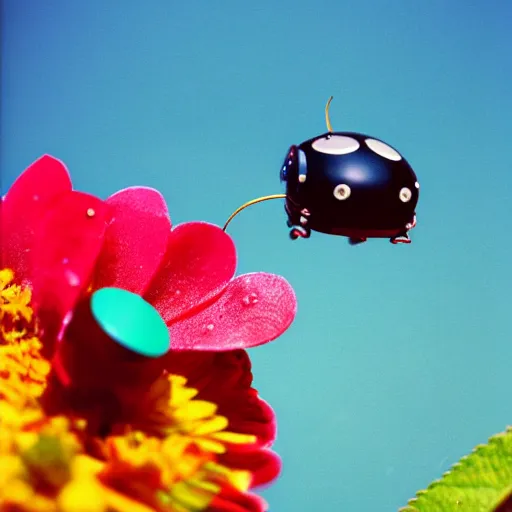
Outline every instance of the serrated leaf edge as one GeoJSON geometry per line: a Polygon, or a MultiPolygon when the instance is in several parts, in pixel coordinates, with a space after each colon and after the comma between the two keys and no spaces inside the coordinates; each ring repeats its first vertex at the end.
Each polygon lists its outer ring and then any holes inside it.
{"type": "MultiPolygon", "coordinates": [[[[408,501],[406,506],[400,508],[398,512],[415,512],[414,504],[420,497],[424,495],[434,487],[440,484],[445,477],[463,469],[464,463],[468,458],[479,453],[479,452],[506,435],[512,433],[512,424],[503,431],[489,437],[487,443],[476,445],[469,454],[463,456],[456,462],[452,465],[448,471],[444,472],[440,478],[433,481],[429,484],[427,488],[417,491],[415,496],[408,501]]],[[[509,486],[501,493],[499,498],[493,506],[491,510],[494,510],[508,495],[512,493],[512,481],[509,486]]]]}

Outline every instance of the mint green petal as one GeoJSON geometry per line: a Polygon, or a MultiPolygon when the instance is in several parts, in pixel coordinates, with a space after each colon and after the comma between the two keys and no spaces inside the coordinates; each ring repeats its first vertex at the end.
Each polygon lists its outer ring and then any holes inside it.
{"type": "Polygon", "coordinates": [[[170,344],[170,336],[167,326],[157,310],[140,296],[120,288],[107,287],[98,290],[92,295],[91,308],[93,316],[107,335],[121,345],[134,352],[149,357],[159,357],[168,351],[170,344]]]}

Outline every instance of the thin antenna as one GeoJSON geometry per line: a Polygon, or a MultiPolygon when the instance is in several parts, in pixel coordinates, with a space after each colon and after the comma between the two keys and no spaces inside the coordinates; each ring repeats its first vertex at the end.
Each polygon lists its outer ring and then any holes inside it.
{"type": "Polygon", "coordinates": [[[250,206],[264,201],[276,199],[282,199],[287,197],[286,194],[275,194],[273,195],[263,196],[250,201],[244,204],[237,209],[228,219],[223,227],[223,231],[227,231],[226,230],[229,224],[233,219],[236,215],[246,208],[250,206]]]}
{"type": "Polygon", "coordinates": [[[328,101],[325,108],[325,117],[327,128],[329,133],[332,133],[333,131],[332,126],[330,121],[329,112],[330,105],[333,99],[333,96],[331,96],[328,101]]]}

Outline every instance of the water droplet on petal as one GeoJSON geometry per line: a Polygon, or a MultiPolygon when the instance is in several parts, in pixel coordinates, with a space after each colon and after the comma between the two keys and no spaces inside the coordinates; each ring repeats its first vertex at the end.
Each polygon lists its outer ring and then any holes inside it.
{"type": "Polygon", "coordinates": [[[243,304],[246,306],[254,305],[258,303],[258,295],[254,292],[250,294],[245,296],[242,300],[243,304]]]}
{"type": "Polygon", "coordinates": [[[62,321],[62,323],[63,327],[68,326],[71,321],[73,314],[72,310],[71,312],[70,310],[64,317],[62,321]]]}
{"type": "Polygon", "coordinates": [[[213,324],[209,324],[204,326],[203,331],[204,334],[207,334],[213,331],[214,327],[214,325],[213,324]]]}
{"type": "Polygon", "coordinates": [[[86,212],[87,216],[90,218],[94,217],[96,213],[94,209],[92,208],[88,208],[86,212]]]}
{"type": "Polygon", "coordinates": [[[80,285],[80,279],[78,275],[74,272],[70,270],[66,270],[65,273],[66,278],[69,285],[73,287],[76,287],[80,285]]]}

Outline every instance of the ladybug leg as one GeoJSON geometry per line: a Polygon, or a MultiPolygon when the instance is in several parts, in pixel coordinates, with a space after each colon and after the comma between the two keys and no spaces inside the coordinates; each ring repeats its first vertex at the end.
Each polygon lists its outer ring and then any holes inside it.
{"type": "Polygon", "coordinates": [[[417,221],[416,215],[415,214],[412,220],[412,221],[407,224],[406,223],[405,229],[408,231],[416,227],[417,221]]]}
{"type": "Polygon", "coordinates": [[[398,244],[400,243],[405,244],[409,244],[412,242],[411,241],[407,233],[403,233],[403,234],[397,236],[390,239],[390,242],[393,244],[398,244]]]}
{"type": "Polygon", "coordinates": [[[290,237],[293,241],[300,237],[305,238],[309,238],[311,233],[311,230],[302,226],[293,226],[291,230],[290,231],[290,237]]]}
{"type": "Polygon", "coordinates": [[[367,241],[367,238],[365,237],[355,238],[357,237],[349,237],[349,244],[353,246],[356,245],[358,245],[367,241]]]}

